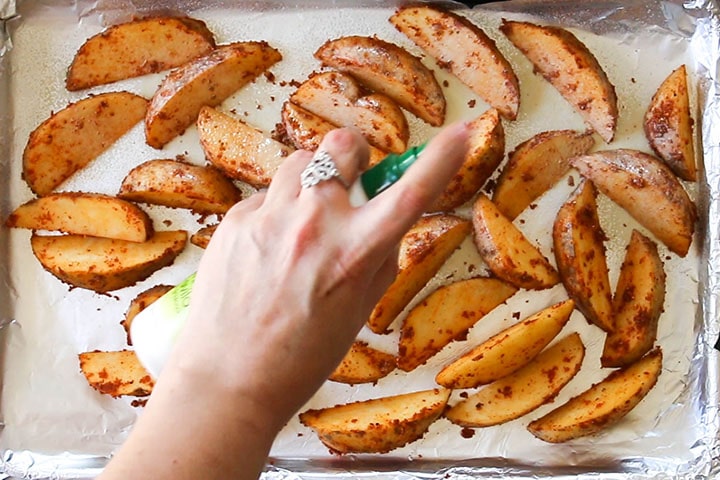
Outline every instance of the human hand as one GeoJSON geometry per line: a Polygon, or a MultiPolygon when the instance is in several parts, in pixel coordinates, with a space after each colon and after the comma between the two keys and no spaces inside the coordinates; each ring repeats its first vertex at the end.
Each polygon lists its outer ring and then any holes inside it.
{"type": "MultiPolygon", "coordinates": [[[[346,186],[338,179],[325,180],[310,188],[301,188],[299,176],[312,157],[312,152],[298,151],[285,159],[268,190],[240,202],[226,214],[202,257],[192,293],[188,320],[154,388],[151,399],[124,447],[105,472],[105,478],[195,478],[256,478],[276,434],[293,414],[311,397],[343,357],[377,301],[395,277],[398,244],[403,235],[440,194],[463,162],[468,134],[465,124],[458,124],[441,131],[397,183],[361,207],[351,206],[346,186]]],[[[354,182],[367,161],[369,147],[356,131],[342,128],[326,135],[320,147],[331,155],[347,184],[354,182]]]]}

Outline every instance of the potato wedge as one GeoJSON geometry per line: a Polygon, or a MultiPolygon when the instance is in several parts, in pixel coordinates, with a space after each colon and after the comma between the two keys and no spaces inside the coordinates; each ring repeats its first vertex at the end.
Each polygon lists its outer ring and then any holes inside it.
{"type": "Polygon", "coordinates": [[[374,308],[367,322],[368,327],[375,333],[385,333],[392,322],[436,273],[470,232],[471,226],[468,221],[456,216],[447,214],[438,214],[423,217],[405,234],[401,242],[398,263],[398,271],[395,279],[374,308]]]}
{"type": "Polygon", "coordinates": [[[614,324],[611,290],[606,255],[605,242],[607,238],[599,222],[596,200],[597,193],[593,183],[583,180],[559,210],[553,225],[553,234],[554,254],[562,282],[568,294],[575,302],[578,309],[589,322],[608,332],[614,331],[614,324]]]}
{"type": "Polygon", "coordinates": [[[697,172],[694,149],[693,134],[693,121],[690,111],[686,66],[682,65],[672,72],[663,82],[654,95],[645,115],[643,125],[645,134],[652,149],[660,158],[664,160],[673,172],[683,180],[692,181],[697,180],[697,172]]]}
{"type": "Polygon", "coordinates": [[[321,441],[333,451],[340,454],[355,453],[385,453],[417,440],[422,437],[429,427],[442,413],[447,403],[451,391],[444,389],[434,389],[358,402],[321,409],[312,409],[301,413],[299,417],[302,424],[314,430],[321,441]]]}
{"type": "Polygon", "coordinates": [[[445,413],[445,417],[452,422],[463,427],[486,427],[501,424],[518,418],[553,400],[560,391],[580,370],[585,353],[585,348],[578,333],[572,333],[543,351],[529,363],[515,372],[490,384],[456,404],[445,413]]]}
{"type": "Polygon", "coordinates": [[[130,286],[148,277],[160,268],[170,265],[186,246],[187,232],[180,230],[157,232],[145,242],[135,242],[77,235],[48,236],[32,235],[31,242],[33,253],[45,269],[64,282],[72,286],[92,290],[99,293],[103,293],[130,286]]]}
{"type": "Polygon", "coordinates": [[[130,303],[125,315],[124,319],[120,322],[126,333],[127,341],[128,345],[132,345],[131,330],[132,322],[136,316],[151,304],[161,297],[166,293],[173,288],[173,286],[167,285],[156,285],[138,294],[130,303]]]}
{"type": "Polygon", "coordinates": [[[190,242],[195,245],[201,248],[205,249],[208,245],[212,236],[216,229],[218,225],[216,224],[201,228],[190,237],[190,242]]]}
{"type": "Polygon", "coordinates": [[[572,130],[554,130],[540,133],[518,145],[508,156],[508,160],[497,180],[492,199],[499,209],[508,219],[513,220],[535,200],[552,187],[572,168],[568,160],[575,156],[587,154],[596,143],[591,131],[580,132],[572,130]]]}
{"type": "Polygon", "coordinates": [[[439,385],[449,388],[471,388],[490,383],[515,372],[532,360],[554,339],[568,321],[574,308],[574,302],[569,299],[544,309],[505,329],[447,365],[436,376],[436,381],[439,385]]]}
{"type": "Polygon", "coordinates": [[[6,220],[5,225],[11,228],[25,228],[35,230],[45,230],[139,242],[145,241],[153,232],[152,219],[136,205],[125,200],[102,194],[78,192],[64,192],[51,194],[31,200],[15,209],[6,220]]]}
{"type": "Polygon", "coordinates": [[[639,403],[656,383],[662,368],[662,352],[660,348],[656,348],[645,356],[629,366],[612,372],[603,380],[542,417],[531,422],[527,429],[536,437],[547,442],[558,443],[595,433],[619,421],[639,403]]]}
{"type": "Polygon", "coordinates": [[[366,383],[373,383],[386,376],[396,369],[396,363],[394,355],[378,350],[369,346],[366,342],[356,341],[339,364],[328,378],[331,381],[352,385],[366,383]]]}
{"type": "Polygon", "coordinates": [[[614,138],[618,115],[617,95],[614,88],[603,69],[591,51],[574,35],[569,31],[559,27],[537,25],[527,22],[504,20],[500,28],[508,38],[533,64],[536,71],[543,75],[576,110],[581,116],[587,125],[597,132],[606,143],[610,143],[614,138]]]}
{"type": "Polygon", "coordinates": [[[658,253],[657,244],[634,229],[621,269],[613,302],[615,325],[614,331],[606,337],[601,358],[602,367],[619,367],[631,364],[650,351],[656,340],[658,321],[663,311],[666,278],[663,263],[658,253]]]}
{"type": "Polygon", "coordinates": [[[23,153],[23,167],[22,176],[32,191],[39,196],[47,195],[69,178],[105,151],[136,124],[142,120],[146,113],[148,102],[145,98],[128,92],[111,92],[88,97],[70,105],[55,113],[36,128],[30,135],[23,153]]]}
{"type": "Polygon", "coordinates": [[[440,287],[426,297],[412,309],[402,323],[397,362],[399,368],[405,371],[410,371],[424,363],[452,341],[464,338],[471,327],[496,307],[504,302],[516,292],[517,288],[503,281],[492,278],[482,278],[478,277],[459,281],[440,287]]]}
{"type": "Polygon", "coordinates": [[[468,151],[463,164],[458,171],[450,181],[446,189],[432,206],[430,211],[447,211],[457,208],[472,199],[472,198],[492,175],[504,157],[505,143],[504,129],[497,110],[490,109],[469,123],[470,134],[468,151]]]}
{"type": "Polygon", "coordinates": [[[103,351],[83,352],[78,355],[81,372],[83,373],[91,387],[103,394],[109,395],[116,398],[122,396],[130,396],[141,397],[150,395],[155,383],[141,364],[133,351],[129,350],[121,350],[119,351],[103,351]]]}
{"type": "Polygon", "coordinates": [[[345,36],[325,42],[314,54],[317,59],[325,65],[350,74],[372,90],[387,95],[402,107],[433,126],[441,126],[445,119],[446,101],[441,88],[432,72],[417,58],[401,47],[375,37],[353,36],[345,36]]]}
{"type": "Polygon", "coordinates": [[[520,92],[518,79],[511,65],[497,47],[495,42],[483,30],[461,15],[431,5],[414,5],[399,8],[389,19],[396,29],[410,38],[415,44],[435,58],[440,67],[445,68],[464,83],[491,106],[497,109],[502,117],[512,121],[516,118],[520,101],[520,92]]]}
{"type": "Polygon", "coordinates": [[[315,114],[340,127],[354,127],[360,130],[369,143],[384,151],[402,153],[407,149],[410,131],[405,117],[399,106],[387,96],[379,93],[365,94],[356,80],[350,75],[335,71],[329,71],[312,75],[309,79],[302,83],[290,97],[291,102],[315,114]]]}
{"type": "Polygon", "coordinates": [[[686,191],[673,173],[663,162],[651,155],[639,151],[627,149],[609,150],[573,158],[570,163],[585,177],[591,180],[600,191],[626,210],[634,218],[652,233],[673,252],[684,258],[687,253],[692,241],[696,218],[696,210],[686,191]]]}
{"type": "MultiPolygon", "coordinates": [[[[323,137],[332,130],[339,127],[291,102],[285,102],[282,109],[283,126],[287,135],[297,149],[302,149],[314,151],[318,148],[323,137]]],[[[372,145],[369,145],[369,157],[368,166],[372,166],[378,163],[389,154],[372,145]]]]}
{"type": "Polygon", "coordinates": [[[144,162],[131,170],[124,178],[117,196],[130,201],[187,209],[203,215],[216,214],[223,214],[242,199],[242,193],[230,180],[214,167],[194,165],[179,160],[159,159],[144,162]]]}
{"type": "Polygon", "coordinates": [[[291,148],[273,139],[267,134],[238,119],[234,118],[212,107],[203,107],[198,114],[197,125],[201,145],[208,160],[226,175],[234,179],[243,181],[257,188],[267,187],[280,164],[292,152],[291,148]]]}
{"type": "Polygon", "coordinates": [[[551,287],[560,281],[558,273],[555,269],[536,247],[530,243],[520,230],[509,220],[501,214],[492,201],[485,194],[480,193],[473,206],[472,219],[474,230],[474,240],[480,254],[492,272],[498,277],[520,288],[531,289],[542,289],[551,287]]]}
{"type": "Polygon", "coordinates": [[[70,92],[110,83],[120,80],[158,72],[183,65],[195,58],[208,53],[215,47],[214,35],[202,21],[186,17],[151,17],[132,21],[112,26],[87,40],[77,52],[68,70],[66,80],[66,87],[70,92]]]}
{"type": "Polygon", "coordinates": [[[218,47],[207,55],[198,58],[174,70],[165,78],[152,99],[145,118],[146,141],[148,145],[159,149],[184,131],[195,122],[202,107],[207,106],[213,107],[218,105],[235,92],[252,81],[282,58],[281,54],[266,42],[236,42],[218,47]]]}

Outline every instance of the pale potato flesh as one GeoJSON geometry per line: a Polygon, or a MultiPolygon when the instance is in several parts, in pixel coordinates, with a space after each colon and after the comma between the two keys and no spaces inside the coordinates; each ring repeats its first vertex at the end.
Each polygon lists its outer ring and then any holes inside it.
{"type": "Polygon", "coordinates": [[[178,160],[160,159],[144,162],[131,170],[122,181],[118,196],[127,200],[170,207],[187,209],[200,214],[223,214],[242,199],[242,193],[230,180],[214,167],[194,165],[178,160]]]}
{"type": "Polygon", "coordinates": [[[12,228],[25,228],[33,230],[59,231],[65,233],[100,237],[139,242],[145,241],[153,232],[152,222],[148,214],[134,204],[122,199],[102,194],[78,192],[65,192],[51,194],[31,200],[15,209],[6,220],[5,225],[12,228]]]}
{"type": "Polygon", "coordinates": [[[585,177],[591,180],[600,191],[626,210],[634,218],[672,251],[682,257],[686,255],[691,244],[696,220],[696,209],[684,188],[673,173],[663,162],[651,155],[628,148],[598,152],[573,158],[570,163],[585,177]]]}
{"type": "Polygon", "coordinates": [[[498,279],[478,277],[459,281],[438,288],[412,308],[403,321],[399,343],[397,363],[399,368],[405,371],[410,371],[424,363],[453,340],[463,339],[471,327],[496,307],[504,302],[516,292],[517,288],[498,279]]]}
{"type": "Polygon", "coordinates": [[[325,65],[352,75],[371,90],[387,95],[404,108],[433,126],[439,126],[444,123],[446,110],[446,100],[441,88],[432,72],[417,58],[399,46],[376,37],[352,36],[345,36],[325,42],[315,53],[315,57],[325,65]]]}
{"type": "Polygon", "coordinates": [[[380,149],[388,152],[401,153],[408,148],[409,130],[406,118],[398,105],[391,99],[385,95],[377,93],[365,94],[352,76],[335,70],[312,75],[309,79],[302,83],[290,97],[291,102],[339,127],[353,127],[359,129],[368,142],[380,149]]]}
{"type": "Polygon", "coordinates": [[[120,80],[158,72],[183,65],[197,57],[209,53],[215,46],[214,36],[202,21],[186,17],[151,17],[115,25],[88,39],[77,52],[67,73],[66,88],[73,91],[110,83],[120,80]]]}
{"type": "Polygon", "coordinates": [[[23,167],[22,176],[32,191],[40,197],[49,194],[75,173],[104,152],[134,126],[142,120],[146,113],[148,102],[145,98],[128,92],[113,92],[90,96],[78,101],[55,113],[36,128],[30,135],[23,153],[23,167]]]}
{"type": "Polygon", "coordinates": [[[148,145],[159,149],[183,132],[195,122],[202,106],[216,107],[231,95],[263,73],[282,58],[281,54],[267,42],[236,42],[218,47],[208,54],[183,65],[168,74],[152,98],[145,120],[146,141],[148,145]]]}
{"type": "MultiPolygon", "coordinates": [[[[299,106],[290,102],[284,102],[282,111],[283,126],[287,135],[294,146],[298,149],[313,151],[317,150],[323,137],[331,131],[339,127],[299,106]]],[[[373,166],[379,162],[388,155],[388,152],[381,150],[373,145],[369,145],[369,155],[368,166],[373,166]]]]}
{"type": "Polygon", "coordinates": [[[97,351],[80,353],[78,357],[81,371],[91,387],[103,394],[109,395],[113,397],[127,396],[142,397],[150,395],[154,386],[154,381],[139,361],[134,351],[128,350],[118,351],[97,351]]]}
{"type": "Polygon", "coordinates": [[[438,64],[449,71],[469,87],[492,107],[496,108],[505,119],[512,120],[516,118],[520,101],[520,92],[518,79],[511,65],[497,47],[495,42],[480,28],[464,17],[453,12],[429,5],[401,7],[390,19],[392,24],[421,48],[435,58],[438,64]]]}
{"type": "Polygon", "coordinates": [[[693,121],[690,110],[690,102],[687,81],[687,72],[684,64],[675,70],[665,79],[656,92],[653,97],[644,118],[644,131],[651,147],[658,156],[665,161],[675,174],[683,180],[692,181],[697,180],[697,170],[694,150],[693,127],[693,121]]]}
{"type": "Polygon", "coordinates": [[[531,289],[545,289],[557,284],[560,280],[558,273],[545,257],[541,253],[510,220],[506,218],[486,195],[480,192],[473,206],[472,216],[475,243],[481,256],[493,273],[500,278],[520,288],[531,289]]]}
{"type": "Polygon", "coordinates": [[[592,131],[581,132],[570,130],[555,130],[542,132],[521,143],[508,156],[508,160],[497,180],[493,193],[492,200],[506,217],[513,220],[545,192],[549,190],[571,169],[569,158],[588,153],[595,143],[592,131]]]}
{"type": "Polygon", "coordinates": [[[656,244],[636,230],[634,230],[622,265],[613,302],[615,327],[613,332],[606,337],[601,358],[602,367],[620,367],[633,363],[649,351],[654,345],[657,334],[658,322],[664,307],[666,279],[663,263],[658,253],[656,244]]]}
{"type": "Polygon", "coordinates": [[[259,188],[267,187],[278,168],[285,158],[291,154],[293,149],[274,139],[269,135],[242,121],[211,107],[203,107],[200,111],[197,121],[197,126],[201,145],[208,161],[230,178],[243,181],[254,187],[259,188]]]}
{"type": "Polygon", "coordinates": [[[312,409],[301,413],[299,417],[302,424],[314,430],[322,442],[336,453],[385,453],[405,445],[422,437],[429,427],[442,413],[447,403],[450,391],[446,389],[433,389],[379,398],[321,409],[312,409]]]}
{"type": "Polygon", "coordinates": [[[447,365],[436,375],[436,383],[448,388],[472,388],[493,382],[520,369],[534,359],[557,335],[569,320],[574,308],[574,302],[569,299],[544,309],[505,329],[447,365]]]}
{"type": "Polygon", "coordinates": [[[450,211],[470,201],[492,175],[504,157],[505,143],[505,136],[502,122],[496,109],[489,109],[469,123],[470,132],[465,160],[458,171],[449,182],[445,190],[428,211],[450,211]]]}
{"type": "Polygon", "coordinates": [[[555,258],[563,285],[587,320],[608,333],[614,330],[614,321],[611,290],[606,255],[605,242],[607,238],[602,228],[598,215],[596,199],[597,192],[593,184],[584,179],[559,210],[553,225],[553,241],[555,258]]]}
{"type": "Polygon", "coordinates": [[[135,242],[78,235],[44,236],[34,234],[31,238],[32,251],[44,268],[61,280],[72,286],[88,289],[100,293],[111,291],[130,286],[149,277],[152,273],[172,263],[185,247],[187,240],[187,231],[158,231],[145,242],[135,242]]]}
{"type": "Polygon", "coordinates": [[[612,372],[603,380],[542,417],[531,422],[527,429],[538,438],[547,442],[558,443],[596,433],[618,422],[627,414],[643,399],[656,383],[662,369],[662,352],[658,347],[630,366],[612,372]]]}
{"type": "Polygon", "coordinates": [[[331,381],[352,385],[366,383],[373,383],[386,376],[396,369],[396,364],[395,356],[391,354],[378,350],[361,341],[355,341],[340,363],[334,370],[328,378],[331,381]]]}
{"type": "Polygon", "coordinates": [[[578,333],[572,333],[543,351],[529,363],[515,372],[499,379],[454,405],[445,415],[448,420],[463,427],[486,427],[501,424],[521,417],[541,406],[552,401],[561,390],[580,370],[585,353],[585,348],[578,333]]]}
{"type": "Polygon", "coordinates": [[[401,242],[398,263],[398,272],[395,279],[374,308],[367,322],[368,327],[375,333],[386,333],[389,326],[436,273],[455,250],[470,233],[471,226],[468,221],[454,215],[443,214],[422,217],[404,236],[401,242]]]}
{"type": "Polygon", "coordinates": [[[510,21],[504,20],[500,28],[508,38],[532,63],[537,71],[558,90],[561,95],[573,106],[587,124],[599,134],[607,144],[614,139],[618,115],[618,109],[616,92],[607,75],[591,51],[576,37],[569,31],[560,27],[536,25],[528,22],[510,21]]]}

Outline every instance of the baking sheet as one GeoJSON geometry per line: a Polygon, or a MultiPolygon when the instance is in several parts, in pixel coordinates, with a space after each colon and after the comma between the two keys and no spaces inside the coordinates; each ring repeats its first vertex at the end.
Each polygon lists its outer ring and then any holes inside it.
{"type": "MultiPolygon", "coordinates": [[[[396,478],[443,475],[528,478],[581,474],[596,477],[711,475],[717,472],[717,354],[711,347],[717,335],[718,272],[717,265],[717,226],[718,148],[709,139],[720,138],[716,91],[718,48],[717,17],[708,16],[713,2],[600,2],[579,6],[574,2],[502,1],[467,14],[495,38],[521,78],[522,103],[518,121],[505,123],[507,151],[540,130],[585,127],[575,113],[545,81],[533,74],[530,64],[496,30],[501,16],[538,19],[586,29],[575,32],[595,53],[618,91],[621,108],[617,139],[609,148],[626,147],[648,150],[639,123],[650,97],[665,76],[682,62],[688,63],[705,157],[704,179],[688,189],[699,205],[702,219],[690,254],[682,260],[661,248],[668,275],[668,295],[657,338],[666,356],[659,383],[618,428],[564,445],[548,445],[535,439],[523,427],[553,406],[547,406],[507,425],[479,430],[469,439],[445,419],[437,421],[422,440],[383,456],[332,457],[310,431],[291,421],[273,446],[269,476],[340,476],[358,472],[396,478]]],[[[3,361],[0,450],[4,451],[3,470],[19,477],[92,477],[123,439],[140,411],[129,400],[104,397],[90,389],[78,371],[76,354],[87,350],[124,348],[124,336],[119,324],[128,303],[138,292],[158,283],[177,283],[194,269],[202,251],[190,245],[173,267],[161,270],[146,281],[107,297],[67,287],[42,270],[30,251],[27,231],[0,229],[0,289],[3,361]]],[[[64,91],[64,71],[81,42],[104,27],[153,8],[158,2],[23,2],[19,7],[21,17],[8,23],[13,49],[0,57],[0,113],[3,119],[0,203],[2,218],[32,195],[20,179],[20,156],[29,132],[52,112],[88,94],[64,91]]],[[[310,55],[323,41],[341,34],[373,34],[421,52],[389,25],[390,3],[333,2],[331,8],[317,2],[244,4],[228,14],[219,2],[184,2],[178,8],[206,21],[220,43],[242,39],[265,39],[282,51],[285,59],[272,69],[276,82],[262,78],[229,99],[221,108],[234,111],[267,132],[276,126],[282,101],[292,92],[291,79],[300,81],[319,66],[310,55]]],[[[561,286],[549,290],[520,294],[479,322],[465,342],[457,342],[411,374],[396,372],[372,386],[350,387],[328,382],[306,406],[317,407],[431,387],[437,367],[486,336],[566,296],[561,286]]],[[[160,152],[145,146],[141,124],[61,189],[115,193],[124,174],[141,161],[182,155],[199,164],[204,160],[193,128],[160,152]]],[[[555,406],[606,375],[597,366],[603,337],[576,312],[563,334],[578,330],[589,349],[581,373],[562,391],[555,406]]],[[[538,201],[538,208],[521,216],[516,222],[552,261],[548,221],[572,188],[562,181],[558,187],[538,201]]],[[[601,196],[601,219],[610,239],[608,260],[613,285],[634,221],[601,196]]],[[[448,122],[479,116],[487,106],[464,86],[425,58],[442,82],[447,80],[448,122]]],[[[476,274],[483,267],[469,240],[424,291],[443,283],[476,274]]],[[[197,218],[183,211],[148,207],[157,227],[164,221],[193,231],[200,227],[197,218]]],[[[163,73],[97,88],[93,92],[127,89],[150,98],[163,73]]],[[[435,130],[409,115],[413,144],[428,138],[435,130]]],[[[398,333],[394,335],[379,338],[363,331],[361,337],[391,352],[398,333]]],[[[6,18],[14,12],[7,1],[0,10],[6,18]]],[[[0,53],[11,44],[0,43],[0,53]]]]}

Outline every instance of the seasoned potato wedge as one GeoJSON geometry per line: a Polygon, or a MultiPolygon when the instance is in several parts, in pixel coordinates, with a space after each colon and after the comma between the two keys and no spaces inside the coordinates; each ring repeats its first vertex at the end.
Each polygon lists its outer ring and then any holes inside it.
{"type": "Polygon", "coordinates": [[[340,127],[355,127],[364,135],[368,142],[385,151],[397,153],[406,151],[409,137],[409,129],[406,118],[398,105],[387,96],[379,93],[365,94],[355,79],[347,74],[335,71],[329,71],[313,75],[301,85],[290,97],[291,102],[315,114],[340,127]]]}
{"type": "Polygon", "coordinates": [[[603,380],[542,417],[528,424],[528,430],[536,437],[547,442],[558,443],[595,433],[619,421],[639,403],[656,383],[662,368],[662,351],[658,347],[644,357],[627,367],[614,371],[603,380]]]}
{"type": "Polygon", "coordinates": [[[193,244],[203,249],[207,248],[211,238],[217,227],[217,224],[201,228],[191,236],[190,241],[193,244]]]}
{"type": "Polygon", "coordinates": [[[7,227],[54,231],[131,241],[142,242],[152,235],[153,229],[151,218],[139,207],[125,200],[103,194],[75,192],[56,193],[31,200],[15,209],[5,222],[7,227]]]}
{"type": "Polygon", "coordinates": [[[99,392],[113,397],[128,396],[142,397],[150,395],[155,383],[141,364],[133,351],[129,350],[121,350],[119,351],[103,351],[83,352],[78,355],[80,368],[90,385],[99,392]]]}
{"type": "Polygon", "coordinates": [[[265,42],[237,42],[218,47],[207,55],[198,58],[174,70],[165,78],[152,99],[145,118],[146,141],[148,145],[159,149],[184,131],[195,122],[202,107],[207,106],[214,107],[265,71],[282,58],[278,51],[265,42]]]}
{"type": "Polygon", "coordinates": [[[157,232],[145,242],[135,242],[77,235],[43,236],[34,234],[30,239],[33,252],[45,269],[61,280],[72,286],[88,289],[101,293],[107,292],[130,286],[148,277],[160,268],[170,265],[183,250],[187,240],[187,232],[181,230],[157,232]]]}
{"type": "Polygon", "coordinates": [[[396,368],[396,363],[394,355],[381,351],[371,347],[366,343],[361,341],[356,341],[339,364],[328,378],[329,380],[352,385],[366,383],[373,383],[386,376],[396,368]]]}
{"type": "Polygon", "coordinates": [[[215,47],[214,35],[202,21],[186,17],[151,17],[115,25],[88,39],[77,52],[68,70],[66,80],[66,88],[71,91],[79,90],[177,67],[195,58],[208,53],[215,47]]]}
{"type": "MultiPolygon", "coordinates": [[[[285,102],[282,109],[283,126],[289,138],[296,148],[314,151],[318,148],[323,137],[332,130],[339,127],[291,102],[285,102]]],[[[388,153],[369,144],[369,158],[368,165],[372,166],[376,164],[386,157],[388,153]]]]}
{"type": "Polygon", "coordinates": [[[529,363],[515,372],[499,379],[454,405],[445,415],[451,422],[464,427],[486,427],[501,424],[520,417],[553,400],[560,391],[579,371],[585,354],[585,348],[578,333],[572,333],[543,351],[529,363]]]}
{"type": "Polygon", "coordinates": [[[559,27],[537,25],[526,22],[504,20],[500,28],[508,38],[533,64],[536,71],[543,75],[576,110],[587,124],[594,130],[608,143],[614,138],[618,115],[617,96],[614,88],[603,69],[591,51],[576,37],[569,31],[559,27]]]}
{"type": "Polygon", "coordinates": [[[574,308],[574,301],[566,300],[534,314],[500,332],[447,365],[437,374],[436,381],[439,385],[449,388],[472,388],[493,382],[520,369],[538,355],[560,331],[568,321],[574,308]]]}
{"type": "Polygon", "coordinates": [[[156,285],[140,293],[131,301],[124,318],[121,322],[121,324],[126,333],[127,341],[128,345],[132,345],[131,330],[132,322],[136,316],[151,304],[161,297],[166,293],[173,288],[173,286],[165,285],[156,285]]]}
{"type": "Polygon", "coordinates": [[[466,18],[453,12],[429,5],[415,5],[400,8],[389,20],[392,24],[421,48],[435,58],[440,66],[448,70],[499,112],[505,118],[511,120],[516,119],[520,101],[519,83],[511,65],[497,47],[495,42],[481,29],[466,18]]]}
{"type": "Polygon", "coordinates": [[[692,241],[696,218],[695,206],[680,182],[665,164],[653,156],[639,151],[627,149],[604,151],[573,158],[570,163],[585,177],[591,180],[599,190],[628,212],[672,251],[682,257],[686,255],[692,241]]]}
{"type": "Polygon", "coordinates": [[[694,151],[693,134],[693,121],[690,111],[686,67],[683,65],[675,70],[665,79],[656,92],[653,97],[644,118],[644,131],[651,147],[658,156],[665,161],[677,176],[684,180],[693,181],[697,180],[697,171],[694,151]]]}
{"type": "Polygon", "coordinates": [[[619,367],[633,363],[648,352],[655,343],[659,318],[662,314],[665,297],[665,275],[663,263],[658,253],[656,244],[634,229],[621,269],[613,302],[615,330],[606,337],[601,360],[602,367],[619,367]]]}
{"type": "Polygon", "coordinates": [[[468,151],[463,164],[455,175],[450,181],[446,189],[432,206],[430,211],[449,211],[462,205],[471,199],[480,189],[494,172],[504,157],[505,143],[505,136],[503,127],[497,110],[490,109],[469,123],[470,134],[468,151]]]}
{"type": "Polygon", "coordinates": [[[500,278],[513,284],[520,288],[531,289],[541,289],[548,288],[558,283],[560,279],[556,270],[535,246],[531,244],[519,229],[509,220],[501,214],[493,202],[481,192],[473,206],[472,218],[475,243],[480,254],[492,272],[500,278]]]}
{"type": "Polygon", "coordinates": [[[591,131],[581,132],[570,130],[543,131],[520,144],[509,154],[507,162],[497,180],[492,199],[499,209],[508,219],[513,220],[535,200],[557,183],[572,168],[568,160],[575,156],[587,154],[596,143],[591,131]]]}
{"type": "Polygon", "coordinates": [[[325,42],[315,53],[315,57],[325,65],[350,74],[372,90],[387,95],[404,108],[433,126],[439,126],[444,123],[446,106],[445,97],[433,73],[417,58],[401,47],[375,37],[353,36],[346,36],[325,42]]]}
{"type": "Polygon", "coordinates": [[[353,453],[385,453],[421,438],[430,426],[442,413],[447,403],[451,391],[444,389],[434,389],[352,403],[316,410],[308,410],[300,414],[300,420],[302,424],[313,429],[321,441],[333,451],[340,454],[353,453]]]}
{"type": "Polygon", "coordinates": [[[453,340],[464,338],[471,327],[496,307],[504,302],[516,292],[517,288],[498,279],[478,277],[459,281],[440,287],[425,298],[409,312],[402,323],[397,362],[399,368],[405,371],[410,371],[424,363],[453,340]]]}
{"type": "Polygon", "coordinates": [[[369,328],[376,333],[385,333],[392,322],[435,274],[470,232],[471,226],[468,221],[456,216],[447,214],[438,214],[423,217],[405,234],[401,242],[396,278],[374,308],[367,323],[369,328]]]}
{"type": "Polygon", "coordinates": [[[35,129],[30,135],[23,153],[23,178],[33,192],[39,196],[47,195],[66,180],[105,151],[136,124],[142,120],[146,113],[148,102],[145,98],[128,92],[111,92],[88,97],[70,105],[54,114],[35,129]]]}
{"type": "Polygon", "coordinates": [[[596,189],[591,182],[584,179],[560,209],[553,224],[553,241],[555,258],[563,285],[587,320],[607,332],[613,331],[614,326],[611,290],[604,243],[607,238],[599,222],[596,200],[596,189]]]}
{"type": "Polygon", "coordinates": [[[131,201],[188,209],[200,214],[223,214],[242,199],[242,193],[233,183],[217,169],[213,167],[194,165],[179,160],[159,159],[144,162],[131,170],[122,181],[118,196],[131,201]]]}
{"type": "Polygon", "coordinates": [[[292,152],[291,148],[273,139],[267,134],[238,119],[234,118],[212,107],[203,107],[200,111],[197,121],[197,126],[201,144],[207,159],[229,177],[243,181],[257,188],[267,187],[281,162],[292,152]]]}

